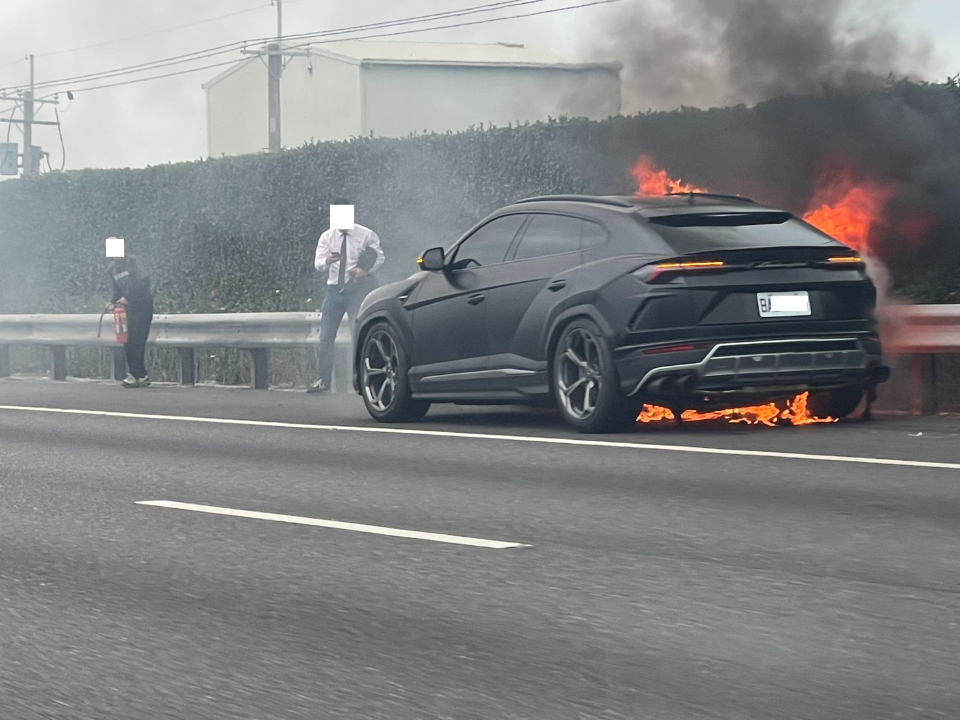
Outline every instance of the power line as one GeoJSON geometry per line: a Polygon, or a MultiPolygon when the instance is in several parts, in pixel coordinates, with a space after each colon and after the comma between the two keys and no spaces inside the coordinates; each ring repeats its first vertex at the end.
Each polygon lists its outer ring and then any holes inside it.
{"type": "MultiPolygon", "coordinates": [[[[526,18],[584,8],[615,3],[621,0],[594,0],[589,2],[527,13],[424,28],[419,28],[389,33],[382,33],[346,38],[350,40],[360,40],[375,39],[415,33],[471,26],[509,20],[526,18]]],[[[143,78],[130,79],[102,85],[96,85],[89,87],[77,88],[75,92],[87,92],[136,84],[174,77],[236,64],[239,60],[230,60],[143,78]]],[[[322,40],[303,43],[290,47],[302,47],[332,43],[340,40],[322,40]]],[[[331,33],[339,33],[339,31],[331,31],[331,33]]],[[[57,93],[50,93],[49,97],[57,93]]]]}
{"type": "MultiPolygon", "coordinates": [[[[149,77],[118,81],[118,82],[76,89],[77,93],[104,89],[136,84],[178,76],[226,66],[235,65],[243,60],[232,59],[227,61],[217,63],[178,71],[171,72],[149,77]]],[[[60,93],[59,92],[54,92],[44,97],[51,97],[60,93]]]]}
{"type": "Polygon", "coordinates": [[[294,40],[307,38],[342,34],[385,27],[390,27],[434,20],[456,17],[517,7],[544,2],[546,0],[503,0],[497,2],[455,10],[410,17],[398,20],[386,21],[365,24],[328,31],[324,31],[286,35],[283,40],[294,40]]]}
{"type": "MultiPolygon", "coordinates": [[[[615,3],[621,0],[594,0],[594,1],[522,14],[458,23],[448,25],[414,29],[395,32],[348,38],[348,40],[359,40],[374,39],[447,29],[479,25],[507,20],[519,19],[551,14],[559,12],[615,3]]],[[[319,40],[321,41],[303,43],[292,47],[303,47],[316,44],[325,44],[338,41],[336,40],[319,40]]],[[[526,4],[540,0],[527,0],[526,4]]]]}
{"type": "MultiPolygon", "coordinates": [[[[83,51],[144,38],[193,27],[264,9],[270,6],[261,3],[257,6],[189,23],[139,34],[88,45],[38,54],[37,57],[43,58],[83,51]]],[[[291,3],[296,0],[286,0],[291,3]]]]}
{"type": "MultiPolygon", "coordinates": [[[[88,45],[54,51],[37,55],[36,57],[50,57],[88,50],[125,42],[193,27],[263,9],[270,6],[261,4],[256,7],[249,8],[190,23],[125,37],[88,45]]],[[[0,69],[15,65],[25,60],[19,59],[0,64],[0,69]]],[[[46,87],[49,83],[39,83],[36,87],[46,87]]],[[[21,90],[24,86],[9,88],[10,90],[21,90]]],[[[300,0],[288,0],[288,2],[297,2],[300,0]]]]}
{"type": "MultiPolygon", "coordinates": [[[[241,49],[247,45],[266,42],[276,39],[271,37],[234,42],[162,59],[119,68],[38,83],[36,87],[45,88],[103,80],[139,72],[145,72],[215,57],[241,49]]],[[[540,3],[546,0],[501,0],[501,1],[454,11],[433,13],[390,21],[363,24],[332,30],[298,34],[285,37],[285,39],[295,39],[320,38],[386,27],[391,27],[461,16],[540,3]]],[[[21,90],[26,86],[13,86],[6,88],[1,88],[0,92],[11,92],[21,90]]]]}
{"type": "MultiPolygon", "coordinates": [[[[211,58],[239,50],[248,45],[266,42],[276,39],[269,37],[234,42],[167,58],[115,69],[38,83],[38,88],[48,88],[62,85],[109,79],[139,72],[145,72],[211,58]]],[[[385,27],[391,27],[491,11],[544,2],[546,0],[501,0],[501,1],[459,10],[427,14],[398,20],[364,24],[326,31],[298,34],[285,37],[285,39],[300,39],[325,37],[385,27]]],[[[24,86],[16,86],[5,90],[19,90],[24,86]]]]}

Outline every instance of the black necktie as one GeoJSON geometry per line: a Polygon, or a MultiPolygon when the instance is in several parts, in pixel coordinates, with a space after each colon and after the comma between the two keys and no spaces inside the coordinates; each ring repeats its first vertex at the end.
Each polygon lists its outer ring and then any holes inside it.
{"type": "Polygon", "coordinates": [[[347,231],[341,231],[342,235],[342,242],[340,252],[338,280],[338,286],[342,286],[345,284],[347,257],[347,231]]]}

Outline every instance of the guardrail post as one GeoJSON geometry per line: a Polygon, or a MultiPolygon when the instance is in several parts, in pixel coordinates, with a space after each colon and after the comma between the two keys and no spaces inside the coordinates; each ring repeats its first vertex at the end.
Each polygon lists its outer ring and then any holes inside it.
{"type": "Polygon", "coordinates": [[[60,345],[51,346],[51,350],[53,365],[53,380],[66,380],[67,374],[67,350],[66,346],[60,345]]]}
{"type": "Polygon", "coordinates": [[[252,367],[251,380],[251,386],[255,389],[269,389],[268,375],[269,363],[269,352],[267,348],[250,349],[252,367]]]}
{"type": "Polygon", "coordinates": [[[180,381],[182,385],[195,385],[196,381],[196,369],[194,348],[179,348],[180,362],[180,381]]]}
{"type": "Polygon", "coordinates": [[[912,415],[932,415],[938,412],[938,403],[936,387],[936,356],[932,354],[913,354],[912,359],[912,415]]]}
{"type": "Polygon", "coordinates": [[[111,355],[111,373],[114,380],[121,381],[126,377],[127,370],[126,359],[126,355],[123,347],[110,347],[111,355]]]}
{"type": "Polygon", "coordinates": [[[9,346],[4,345],[0,347],[0,378],[5,377],[10,377],[12,373],[11,369],[10,350],[9,346]]]}

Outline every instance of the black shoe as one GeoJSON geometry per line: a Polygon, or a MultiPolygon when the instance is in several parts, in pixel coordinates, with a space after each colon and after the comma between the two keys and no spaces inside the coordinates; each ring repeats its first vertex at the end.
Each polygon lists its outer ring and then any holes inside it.
{"type": "Polygon", "coordinates": [[[327,392],[331,389],[321,380],[319,380],[309,387],[306,392],[309,394],[318,394],[327,392]]]}

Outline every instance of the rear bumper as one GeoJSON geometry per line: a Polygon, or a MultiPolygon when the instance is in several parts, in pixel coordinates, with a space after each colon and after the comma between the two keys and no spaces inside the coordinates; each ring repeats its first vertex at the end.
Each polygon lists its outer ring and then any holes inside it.
{"type": "Polygon", "coordinates": [[[642,396],[646,399],[663,399],[698,396],[704,401],[732,396],[739,397],[773,395],[810,390],[823,390],[860,384],[866,386],[886,381],[890,373],[881,363],[879,340],[874,337],[815,337],[766,340],[726,340],[698,346],[694,349],[667,353],[651,353],[651,348],[633,348],[618,353],[617,364],[622,390],[627,396],[642,396]]]}

